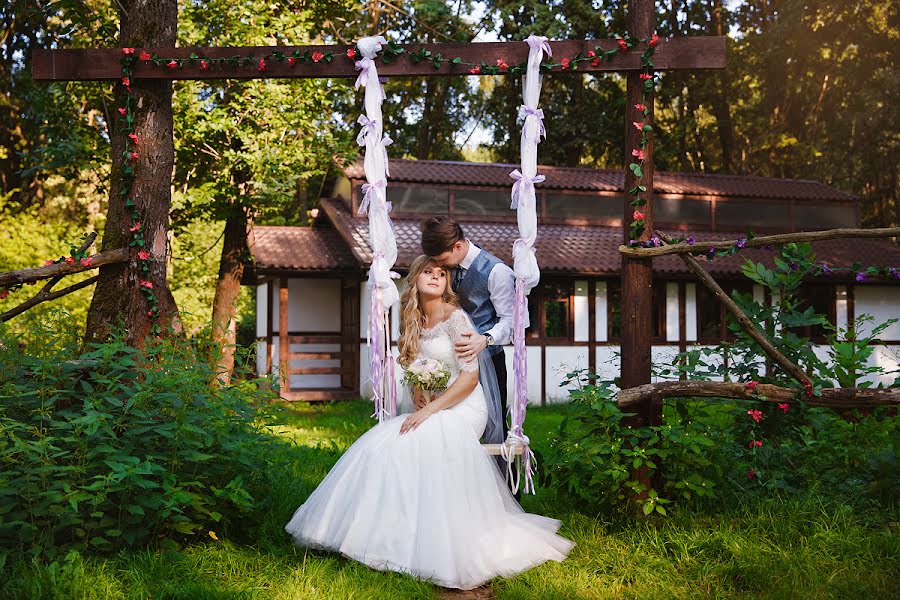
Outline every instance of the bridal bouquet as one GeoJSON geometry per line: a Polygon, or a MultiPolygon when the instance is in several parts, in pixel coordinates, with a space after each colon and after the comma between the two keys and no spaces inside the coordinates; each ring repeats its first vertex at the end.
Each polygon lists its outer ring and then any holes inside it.
{"type": "Polygon", "coordinates": [[[407,367],[402,383],[417,387],[425,393],[426,398],[430,399],[433,392],[442,391],[446,388],[450,377],[450,371],[447,365],[438,360],[427,358],[419,358],[407,367]]]}

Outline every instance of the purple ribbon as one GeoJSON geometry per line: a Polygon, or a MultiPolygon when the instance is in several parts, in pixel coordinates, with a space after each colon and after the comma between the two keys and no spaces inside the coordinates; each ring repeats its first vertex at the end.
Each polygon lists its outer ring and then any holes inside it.
{"type": "Polygon", "coordinates": [[[362,86],[364,87],[367,83],[366,79],[367,79],[369,69],[374,66],[374,61],[370,58],[365,57],[360,60],[355,62],[355,69],[360,72],[355,83],[355,89],[357,90],[362,86]]]}
{"type": "Polygon", "coordinates": [[[374,134],[377,129],[378,123],[377,119],[370,120],[366,115],[360,115],[357,121],[362,127],[362,129],[358,135],[356,141],[359,146],[364,146],[367,137],[370,132],[374,134]]]}
{"type": "Polygon", "coordinates": [[[382,394],[384,373],[384,341],[382,337],[383,328],[383,311],[382,300],[377,287],[372,284],[370,296],[369,333],[368,339],[370,364],[370,380],[373,386],[373,398],[375,411],[373,415],[380,423],[383,419],[384,413],[384,399],[382,394]]]}
{"type": "Polygon", "coordinates": [[[545,181],[545,176],[541,175],[537,175],[533,177],[528,177],[524,175],[517,169],[510,173],[510,177],[516,180],[512,188],[512,198],[511,209],[517,209],[519,206],[520,200],[524,191],[529,187],[533,189],[535,184],[545,181]]]}
{"type": "Polygon", "coordinates": [[[543,36],[530,35],[525,41],[531,49],[541,49],[546,53],[548,57],[552,57],[552,51],[547,37],[543,36]]]}
{"type": "MultiPolygon", "coordinates": [[[[357,213],[363,215],[367,213],[371,202],[371,197],[375,192],[375,188],[386,189],[387,182],[383,180],[372,184],[366,183],[362,185],[363,198],[357,213]]],[[[385,206],[387,212],[391,212],[392,208],[392,204],[386,201],[385,206]]]]}
{"type": "Polygon", "coordinates": [[[527,296],[525,290],[525,281],[521,278],[517,278],[516,282],[513,311],[513,345],[514,397],[510,408],[511,416],[511,426],[504,446],[508,446],[509,453],[503,452],[508,464],[508,477],[512,478],[512,463],[515,458],[514,447],[519,446],[523,447],[522,458],[517,460],[517,472],[514,481],[514,490],[518,490],[519,476],[524,467],[525,481],[523,491],[534,494],[533,472],[536,460],[529,446],[530,440],[524,435],[523,428],[527,406],[527,352],[525,342],[525,323],[527,312],[527,296]]]}
{"type": "Polygon", "coordinates": [[[542,109],[537,109],[524,105],[520,107],[519,115],[525,118],[527,125],[527,118],[532,117],[538,119],[538,133],[534,141],[539,141],[540,137],[546,138],[546,130],[543,121],[544,117],[544,113],[542,109]]]}

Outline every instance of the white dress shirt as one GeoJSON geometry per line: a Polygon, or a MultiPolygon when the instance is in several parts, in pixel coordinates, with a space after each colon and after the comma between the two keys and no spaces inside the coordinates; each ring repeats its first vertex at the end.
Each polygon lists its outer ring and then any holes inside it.
{"type": "MultiPolygon", "coordinates": [[[[515,275],[511,268],[504,263],[500,262],[493,267],[488,277],[488,289],[490,298],[499,321],[490,329],[486,333],[490,334],[494,341],[494,345],[504,345],[510,343],[512,339],[513,313],[515,290],[515,275]]],[[[458,266],[467,270],[482,250],[473,243],[467,239],[469,246],[467,253],[458,266]]]]}

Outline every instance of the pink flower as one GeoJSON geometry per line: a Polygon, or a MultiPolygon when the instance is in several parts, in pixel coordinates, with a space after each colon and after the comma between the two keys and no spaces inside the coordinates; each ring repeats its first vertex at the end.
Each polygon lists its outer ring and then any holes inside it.
{"type": "Polygon", "coordinates": [[[504,71],[508,69],[509,68],[507,63],[502,59],[497,59],[497,66],[500,71],[504,71]]]}
{"type": "Polygon", "coordinates": [[[140,260],[148,260],[150,257],[150,253],[144,250],[141,250],[138,252],[138,256],[140,260]]]}
{"type": "Polygon", "coordinates": [[[753,480],[757,477],[755,472],[751,467],[751,469],[747,471],[746,475],[749,480],[753,480]]]}
{"type": "Polygon", "coordinates": [[[127,109],[123,107],[119,107],[118,110],[118,111],[122,117],[123,115],[123,117],[127,115],[127,109]]]}
{"type": "Polygon", "coordinates": [[[563,58],[561,61],[561,69],[564,70],[568,69],[570,65],[570,61],[571,62],[569,58],[563,58]]]}
{"type": "Polygon", "coordinates": [[[128,87],[130,86],[130,78],[126,76],[124,76],[123,78],[122,76],[121,82],[123,86],[128,87]]]}
{"type": "Polygon", "coordinates": [[[624,52],[628,50],[628,46],[626,40],[620,38],[616,40],[619,46],[620,50],[624,52]]]}
{"type": "Polygon", "coordinates": [[[749,382],[744,385],[745,389],[750,393],[753,393],[758,385],[759,385],[759,382],[754,380],[749,382]]]}
{"type": "Polygon", "coordinates": [[[91,267],[92,265],[92,258],[94,257],[88,257],[80,259],[80,263],[85,267],[91,267]]]}
{"type": "Polygon", "coordinates": [[[54,261],[49,259],[48,259],[44,261],[44,266],[48,266],[54,264],[54,261]]]}
{"type": "Polygon", "coordinates": [[[324,57],[324,55],[320,52],[316,51],[312,53],[312,59],[314,63],[317,63],[321,61],[324,57]]]}
{"type": "Polygon", "coordinates": [[[152,57],[148,52],[142,50],[139,55],[139,60],[144,61],[149,61],[153,58],[152,57]]]}
{"type": "Polygon", "coordinates": [[[644,126],[644,123],[642,122],[632,122],[633,126],[639,131],[642,131],[644,126]]]}
{"type": "Polygon", "coordinates": [[[148,289],[153,289],[153,283],[149,281],[145,280],[140,280],[139,283],[140,287],[148,289]]]}
{"type": "Polygon", "coordinates": [[[205,60],[201,60],[200,63],[200,69],[205,71],[209,69],[209,63],[205,60]]]}
{"type": "Polygon", "coordinates": [[[123,48],[122,51],[124,55],[133,55],[134,53],[134,48],[123,48]]]}
{"type": "Polygon", "coordinates": [[[591,66],[596,67],[599,65],[601,59],[599,57],[594,59],[590,62],[591,66]]]}
{"type": "Polygon", "coordinates": [[[294,66],[296,64],[297,60],[295,57],[289,57],[288,60],[288,62],[290,66],[294,66]]]}
{"type": "Polygon", "coordinates": [[[0,300],[6,299],[9,295],[9,290],[5,288],[0,288],[0,300]]]}
{"type": "Polygon", "coordinates": [[[356,58],[356,50],[353,48],[349,48],[346,53],[347,58],[352,60],[356,58]]]}
{"type": "Polygon", "coordinates": [[[643,73],[639,75],[640,79],[645,81],[653,78],[653,75],[648,73],[643,73]]]}
{"type": "Polygon", "coordinates": [[[758,448],[762,447],[763,443],[761,440],[751,440],[753,441],[749,442],[748,447],[752,449],[754,448],[758,448]]]}
{"type": "Polygon", "coordinates": [[[659,39],[658,35],[654,33],[651,38],[648,42],[648,47],[654,47],[659,43],[659,39]]]}
{"type": "Polygon", "coordinates": [[[637,149],[633,149],[632,154],[632,156],[636,157],[637,159],[642,161],[645,160],[645,151],[643,150],[637,149]]]}
{"type": "Polygon", "coordinates": [[[596,57],[597,55],[595,51],[594,50],[590,50],[587,54],[587,57],[592,58],[596,57]]]}
{"type": "Polygon", "coordinates": [[[138,142],[138,138],[136,134],[132,133],[130,134],[128,134],[128,138],[135,144],[139,143],[138,142]]]}
{"type": "Polygon", "coordinates": [[[138,152],[133,152],[129,155],[132,160],[136,160],[140,157],[139,156],[138,152]]]}
{"type": "Polygon", "coordinates": [[[264,59],[260,59],[258,63],[258,72],[265,72],[266,68],[266,64],[264,59]]]}
{"type": "Polygon", "coordinates": [[[469,70],[470,74],[476,75],[481,73],[481,66],[479,65],[475,65],[469,70]]]}
{"type": "Polygon", "coordinates": [[[634,221],[642,221],[645,219],[645,215],[641,212],[639,210],[635,209],[633,213],[632,217],[634,221]]]}
{"type": "Polygon", "coordinates": [[[138,221],[128,230],[133,233],[134,232],[139,231],[141,228],[141,223],[138,221]]]}
{"type": "Polygon", "coordinates": [[[789,410],[789,404],[787,403],[780,403],[779,402],[778,407],[785,414],[787,414],[789,410]]]}
{"type": "Polygon", "coordinates": [[[634,105],[634,108],[641,112],[645,111],[647,108],[647,106],[643,104],[639,103],[634,105]]]}
{"type": "Polygon", "coordinates": [[[75,260],[74,257],[70,256],[65,258],[65,262],[68,264],[74,264],[75,260]]]}
{"type": "Polygon", "coordinates": [[[176,60],[172,59],[166,65],[169,69],[174,69],[178,68],[178,63],[176,60]]]}
{"type": "Polygon", "coordinates": [[[747,411],[747,413],[757,424],[761,421],[763,417],[763,413],[761,411],[757,410],[753,409],[755,410],[751,410],[747,411]]]}

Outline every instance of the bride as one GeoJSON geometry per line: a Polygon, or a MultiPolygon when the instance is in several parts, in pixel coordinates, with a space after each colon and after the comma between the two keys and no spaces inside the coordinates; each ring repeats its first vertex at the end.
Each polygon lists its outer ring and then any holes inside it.
{"type": "Polygon", "coordinates": [[[401,300],[400,364],[407,367],[417,358],[431,358],[448,365],[451,375],[447,389],[415,412],[403,414],[373,427],[352,445],[284,528],[299,545],[338,552],[375,569],[397,571],[449,588],[472,589],[497,576],[511,576],[549,560],[562,561],[575,544],[555,534],[561,523],[554,519],[524,512],[509,492],[498,467],[479,444],[490,416],[479,374],[478,358],[460,362],[452,344],[474,328],[450,289],[448,271],[423,255],[412,263],[401,300]]]}

